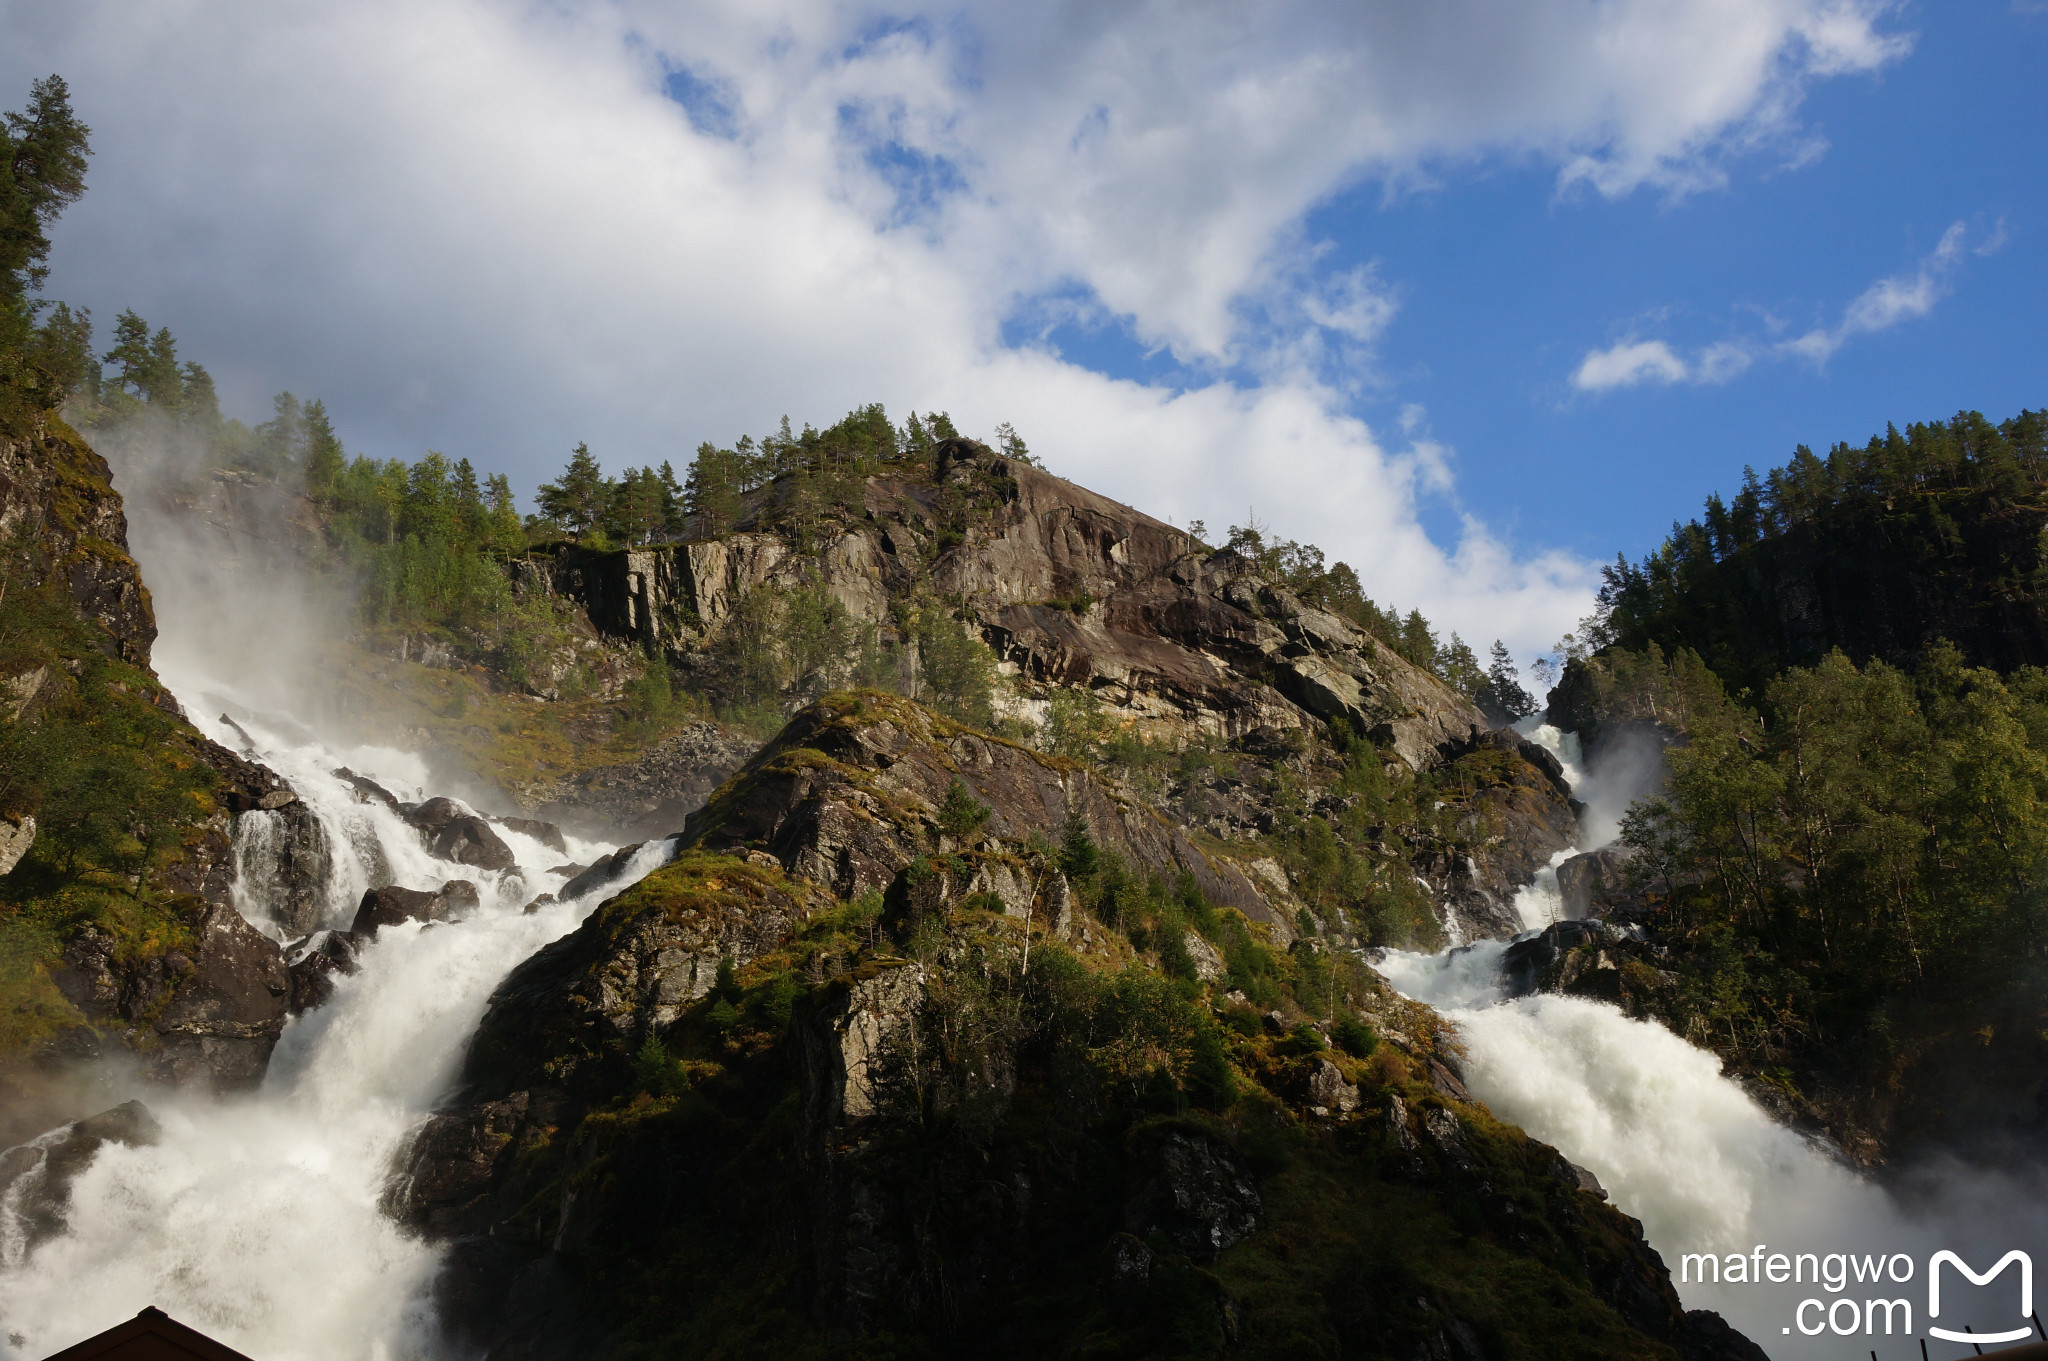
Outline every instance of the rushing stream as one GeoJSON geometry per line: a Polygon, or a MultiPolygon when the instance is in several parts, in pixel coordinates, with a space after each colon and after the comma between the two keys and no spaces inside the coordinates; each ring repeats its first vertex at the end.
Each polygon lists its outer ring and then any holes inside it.
{"type": "MultiPolygon", "coordinates": [[[[1631,1019],[1610,1004],[1555,994],[1506,999],[1499,970],[1507,942],[1485,941],[1429,956],[1390,950],[1377,968],[1403,995],[1432,1004],[1458,1024],[1467,1050],[1466,1085],[1491,1109],[1595,1173],[1617,1206],[1642,1221],[1647,1238],[1663,1257],[1688,1308],[1714,1309],[1776,1358],[1915,1358],[1929,1321],[1926,1270],[1933,1253],[1953,1249],[1981,1273],[2013,1247],[2047,1263],[2041,1209],[2048,1206],[2048,1186],[2029,1170],[2004,1175],[1926,1168],[1914,1211],[1800,1135],[1774,1122],[1722,1068],[1717,1057],[1654,1023],[1631,1019]],[[1684,1263],[1685,1254],[1743,1254],[1742,1283],[1702,1284],[1684,1263]],[[1904,1325],[1900,1310],[1882,1308],[1873,1327],[1865,1302],[1874,1298],[1909,1301],[1913,1326],[1887,1335],[1886,1316],[1904,1325]],[[1784,1253],[1804,1281],[1773,1282],[1762,1268],[1784,1253]],[[1852,1309],[1859,1316],[1851,1336],[1843,1331],[1852,1309]],[[1812,1272],[1797,1257],[1813,1254],[1812,1272]]],[[[1988,1333],[2023,1327],[2013,1270],[1981,1290],[1947,1269],[1939,1327],[1988,1333]]],[[[1556,754],[1589,813],[1582,821],[1594,847],[1611,838],[1625,801],[1587,775],[1573,735],[1525,721],[1524,732],[1556,754]]],[[[1515,901],[1531,932],[1559,918],[1558,857],[1515,901]]],[[[1931,1340],[1932,1359],[1973,1355],[1969,1345],[1931,1340]]]]}
{"type": "MultiPolygon", "coordinates": [[[[563,882],[544,871],[565,861],[586,863],[612,848],[570,840],[566,856],[510,829],[499,827],[519,866],[495,875],[429,857],[419,833],[381,803],[363,801],[330,771],[343,764],[410,795],[427,777],[417,757],[381,749],[330,750],[297,731],[282,735],[252,713],[241,720],[264,762],[284,776],[316,814],[335,853],[325,925],[346,928],[363,889],[384,884],[430,889],[458,876],[479,883],[482,906],[461,922],[386,927],[362,950],[359,973],[339,978],[332,1001],[288,1022],[260,1091],[222,1101],[136,1085],[111,1098],[141,1097],[162,1121],[163,1139],[153,1147],[106,1145],[73,1184],[69,1231],[24,1255],[20,1233],[0,1203],[0,1317],[11,1358],[39,1358],[154,1304],[263,1361],[339,1361],[432,1356],[438,1349],[425,1294],[438,1255],[380,1214],[378,1201],[395,1149],[447,1091],[491,991],[514,965],[574,927],[597,900],[624,886],[617,880],[581,900],[520,911],[537,894],[563,882]]],[[[238,826],[239,910],[280,940],[264,894],[277,844],[264,814],[249,814],[238,826]]],[[[216,691],[182,687],[167,676],[202,728],[228,746],[240,745],[240,734],[202,717],[232,703],[216,691]]],[[[638,854],[626,878],[636,879],[668,858],[671,843],[657,840],[638,854]]]]}

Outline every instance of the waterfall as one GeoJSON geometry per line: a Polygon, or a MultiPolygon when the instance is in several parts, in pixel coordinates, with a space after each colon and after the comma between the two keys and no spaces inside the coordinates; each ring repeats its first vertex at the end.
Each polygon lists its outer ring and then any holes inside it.
{"type": "MultiPolygon", "coordinates": [[[[266,764],[283,775],[316,818],[332,854],[320,925],[344,928],[363,889],[386,883],[429,889],[458,876],[478,883],[482,906],[466,921],[386,927],[362,949],[360,973],[336,978],[333,1000],[288,1022],[259,1091],[225,1100],[136,1086],[115,1098],[140,1097],[159,1117],[163,1138],[153,1146],[104,1145],[72,1185],[67,1231],[28,1252],[0,1203],[0,1357],[31,1361],[101,1330],[153,1304],[263,1361],[388,1361],[441,1354],[427,1295],[439,1251],[402,1233],[377,1207],[393,1157],[413,1127],[447,1094],[491,991],[515,965],[575,926],[619,881],[578,900],[521,912],[564,858],[585,864],[611,848],[571,839],[566,857],[511,829],[498,828],[519,864],[497,875],[431,858],[419,833],[387,806],[359,801],[353,787],[330,773],[343,764],[408,793],[426,783],[425,765],[411,753],[374,747],[335,751],[300,731],[253,714],[242,718],[266,764]]],[[[275,895],[282,823],[276,814],[249,813],[237,828],[238,908],[261,929],[283,937],[275,895]]],[[[651,842],[634,858],[626,882],[642,876],[672,855],[672,842],[651,842]]],[[[220,711],[211,693],[180,696],[195,714],[220,711]]]]}
{"type": "MultiPolygon", "coordinates": [[[[1401,994],[1431,1005],[1456,1024],[1465,1046],[1465,1084],[1491,1110],[1595,1173],[1618,1208],[1640,1220],[1688,1308],[1714,1309],[1778,1360],[1876,1355],[1883,1361],[1920,1356],[1913,1337],[1857,1331],[1852,1340],[1820,1323],[1818,1335],[1801,1333],[1799,1303],[1880,1297],[1911,1301],[1915,1333],[1924,1332],[1928,1257],[1944,1247],[1959,1252],[1981,1270],[2015,1247],[2048,1264],[2048,1236],[2037,1221],[2045,1190],[2036,1173],[1927,1169],[1912,1206],[1843,1164],[1829,1150],[1776,1123],[1710,1054],[1651,1021],[1631,1019],[1611,1004],[1570,996],[1538,995],[1505,1001],[1499,975],[1506,942],[1484,941],[1430,955],[1388,950],[1376,967],[1401,994]],[[1845,1278],[1839,1291],[1814,1282],[1711,1284],[1682,1280],[1686,1254],[1750,1254],[1760,1245],[1770,1254],[1842,1255],[1845,1278]],[[1915,1269],[1909,1282],[1855,1280],[1857,1268],[1904,1253],[1915,1269]]],[[[1939,1324],[1956,1331],[1967,1320],[1980,1333],[2013,1326],[2010,1279],[2004,1292],[1967,1290],[1951,1276],[1939,1324]]],[[[1558,755],[1577,796],[1597,807],[1605,793],[1589,780],[1574,736],[1526,719],[1525,734],[1558,755]]],[[[1546,902],[1555,902],[1559,856],[1516,898],[1533,930],[1546,902]]],[[[1929,1354],[1937,1360],[1970,1354],[1966,1347],[1934,1341],[1929,1354]]],[[[1815,1325],[1822,1315],[1809,1307],[1803,1321],[1815,1325]]]]}

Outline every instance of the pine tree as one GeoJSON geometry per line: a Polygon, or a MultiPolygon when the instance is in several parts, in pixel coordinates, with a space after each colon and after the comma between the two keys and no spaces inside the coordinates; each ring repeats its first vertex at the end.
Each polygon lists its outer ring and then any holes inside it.
{"type": "Polygon", "coordinates": [[[36,362],[53,380],[60,391],[90,406],[99,400],[101,369],[93,352],[91,310],[83,307],[75,311],[59,301],[41,327],[36,347],[36,362]]]}
{"type": "Polygon", "coordinates": [[[302,405],[297,397],[288,390],[279,393],[273,400],[274,418],[257,427],[258,440],[253,457],[258,470],[280,481],[288,469],[303,468],[307,454],[308,431],[302,405]]]}
{"type": "Polygon", "coordinates": [[[742,482],[741,453],[719,449],[707,441],[699,446],[685,484],[684,509],[693,522],[694,533],[703,537],[715,538],[731,531],[738,517],[742,482]]]}
{"type": "Polygon", "coordinates": [[[76,118],[69,105],[67,83],[55,74],[33,82],[28,108],[4,115],[4,132],[0,132],[0,306],[22,318],[26,316],[25,295],[39,290],[47,275],[48,229],[65,208],[84,193],[90,129],[76,118]]]}
{"type": "Polygon", "coordinates": [[[222,419],[216,387],[209,371],[196,362],[187,362],[183,368],[178,406],[185,419],[210,429],[219,425],[222,419]]]}
{"type": "Polygon", "coordinates": [[[1501,641],[1496,640],[1490,650],[1490,662],[1481,691],[1475,698],[1482,709],[1498,721],[1504,716],[1507,721],[1517,720],[1534,712],[1538,706],[1535,700],[1521,683],[1519,673],[1508,650],[1501,641]]]}
{"type": "Polygon", "coordinates": [[[686,531],[687,515],[684,490],[677,480],[670,461],[665,460],[659,468],[659,476],[661,491],[661,534],[665,539],[678,540],[684,537],[686,531]]]}
{"type": "Polygon", "coordinates": [[[544,516],[580,537],[599,525],[610,497],[611,485],[585,443],[579,442],[561,476],[554,482],[541,484],[536,493],[537,505],[544,516]]]}
{"type": "Polygon", "coordinates": [[[104,362],[119,366],[118,387],[154,406],[176,408],[183,395],[183,376],[176,361],[176,343],[167,328],[161,328],[152,335],[145,320],[132,310],[123,310],[117,319],[114,331],[115,344],[103,357],[104,362]]]}
{"type": "Polygon", "coordinates": [[[502,551],[512,551],[524,546],[525,535],[507,475],[495,472],[487,477],[485,495],[487,507],[486,535],[489,545],[502,551]]]}
{"type": "Polygon", "coordinates": [[[316,399],[306,405],[303,413],[306,436],[304,478],[307,495],[324,504],[331,501],[338,487],[346,466],[345,453],[321,400],[316,399]]]}
{"type": "Polygon", "coordinates": [[[1005,457],[1035,467],[1042,466],[1031,453],[1021,437],[1009,422],[1003,422],[994,428],[997,448],[1005,457]]]}

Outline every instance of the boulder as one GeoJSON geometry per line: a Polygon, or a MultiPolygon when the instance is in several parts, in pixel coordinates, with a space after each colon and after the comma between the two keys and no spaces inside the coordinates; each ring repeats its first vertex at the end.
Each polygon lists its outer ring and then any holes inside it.
{"type": "Polygon", "coordinates": [[[334,865],[325,830],[311,808],[291,795],[287,803],[271,805],[272,794],[259,801],[258,807],[238,815],[235,836],[242,887],[246,896],[266,905],[273,920],[290,935],[303,936],[326,926],[327,886],[334,865]]]}
{"type": "Polygon", "coordinates": [[[332,773],[352,786],[360,803],[377,802],[396,811],[402,808],[401,800],[387,789],[373,780],[355,773],[343,766],[332,773]]]}
{"type": "Polygon", "coordinates": [[[1631,854],[1626,847],[1615,846],[1577,855],[1561,863],[1557,869],[1558,885],[1565,915],[1570,918],[1583,918],[1593,916],[1610,907],[1618,905],[1628,892],[1626,869],[1631,854]]]}
{"type": "Polygon", "coordinates": [[[434,922],[454,920],[480,906],[480,894],[475,884],[466,880],[451,880],[433,892],[389,886],[368,891],[360,903],[351,927],[351,934],[363,943],[373,939],[380,928],[408,921],[434,922]]]}
{"type": "Polygon", "coordinates": [[[1125,1204],[1126,1229],[1140,1238],[1160,1233],[1190,1256],[1205,1260],[1239,1243],[1257,1230],[1263,1201],[1251,1173],[1234,1151],[1205,1136],[1179,1131],[1167,1132],[1150,1151],[1148,1176],[1125,1204]]]}
{"type": "Polygon", "coordinates": [[[280,946],[243,919],[230,905],[183,899],[190,942],[157,955],[125,957],[113,937],[88,925],[63,946],[62,965],[52,970],[52,981],[89,1021],[75,1038],[84,1053],[101,1053],[94,1027],[132,1033],[139,1027],[149,1040],[140,1057],[144,1076],[172,1085],[194,1085],[220,1091],[244,1089],[258,1085],[288,1014],[291,983],[280,946]]]}
{"type": "Polygon", "coordinates": [[[560,900],[566,901],[599,889],[620,879],[625,873],[632,858],[643,843],[635,843],[619,848],[609,855],[600,857],[588,867],[577,871],[556,893],[560,900]]]}
{"type": "Polygon", "coordinates": [[[1360,1103],[1358,1086],[1347,1081],[1338,1066],[1326,1058],[1317,1058],[1309,1082],[1309,1098],[1312,1106],[1339,1113],[1349,1113],[1357,1109],[1360,1103]]]}
{"type": "Polygon", "coordinates": [[[290,1013],[294,1015],[324,1004],[331,999],[334,989],[333,976],[354,974],[358,968],[356,938],[349,932],[326,931],[294,945],[295,954],[289,966],[291,985],[290,1013]]]}
{"type": "Polygon", "coordinates": [[[35,840],[37,825],[34,817],[24,815],[14,818],[0,817],[0,876],[10,872],[26,854],[35,840]]]}
{"type": "Polygon", "coordinates": [[[542,820],[516,817],[499,817],[492,819],[498,825],[531,838],[559,853],[566,853],[566,842],[562,829],[555,823],[542,820]]]}
{"type": "Polygon", "coordinates": [[[513,854],[484,818],[469,812],[453,800],[445,797],[435,797],[404,811],[406,820],[422,832],[432,853],[439,858],[493,872],[511,868],[515,862],[513,854]]]}
{"type": "Polygon", "coordinates": [[[1520,997],[1539,990],[1547,970],[1555,966],[1566,951],[1581,945],[1597,943],[1607,938],[1607,932],[1600,922],[1593,920],[1566,920],[1551,924],[1535,935],[1512,944],[1502,955],[1501,974],[1507,997],[1520,997]]]}
{"type": "Polygon", "coordinates": [[[0,1152],[0,1203],[10,1201],[14,1223],[24,1237],[24,1247],[29,1250],[65,1231],[72,1184],[108,1142],[130,1147],[152,1146],[161,1141],[161,1127],[149,1109],[141,1101],[134,1100],[56,1129],[25,1145],[0,1152]]]}

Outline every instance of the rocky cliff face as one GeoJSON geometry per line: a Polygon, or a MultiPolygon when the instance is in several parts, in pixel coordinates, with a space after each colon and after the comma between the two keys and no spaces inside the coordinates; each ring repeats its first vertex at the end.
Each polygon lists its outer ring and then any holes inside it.
{"type": "Polygon", "coordinates": [[[0,808],[12,838],[0,890],[0,923],[13,1021],[0,1048],[0,1086],[8,1116],[0,1132],[22,1132],[68,1112],[40,1105],[44,1075],[83,1059],[121,1053],[162,1082],[233,1090],[258,1082],[284,1023],[288,987],[280,948],[240,918],[231,900],[235,871],[232,818],[259,807],[289,818],[297,797],[272,772],[213,743],[191,727],[148,667],[155,630],[148,593],[128,549],[125,513],[104,461],[61,422],[0,436],[0,538],[9,556],[0,601],[10,613],[0,677],[0,759],[10,800],[34,806],[0,808]],[[164,783],[184,791],[178,798],[127,809],[129,847],[110,841],[92,788],[107,777],[143,800],[164,783]]]}
{"type": "Polygon", "coordinates": [[[818,576],[857,621],[891,625],[891,604],[920,585],[941,598],[961,599],[1005,671],[1023,682],[1022,712],[1041,709],[1051,686],[1083,686],[1157,736],[1234,738],[1260,727],[1299,728],[1315,719],[1344,721],[1386,743],[1415,769],[1433,766],[1489,726],[1476,708],[1345,620],[1306,606],[1235,553],[1213,553],[1170,525],[968,441],[951,441],[942,451],[942,473],[934,484],[877,477],[863,483],[860,523],[804,555],[783,534],[764,532],[765,506],[729,537],[604,555],[567,547],[524,567],[531,585],[573,597],[608,636],[631,638],[688,666],[750,591],[818,576]],[[977,508],[957,529],[958,504],[977,508]]]}
{"type": "Polygon", "coordinates": [[[40,428],[12,434],[0,432],[0,542],[13,541],[24,548],[20,559],[9,564],[10,584],[28,589],[60,583],[83,616],[99,627],[107,651],[137,666],[147,666],[157,630],[148,595],[127,545],[127,525],[122,500],[113,488],[108,464],[68,428],[53,419],[40,428]]]}
{"type": "Polygon", "coordinates": [[[1010,911],[1031,899],[1030,872],[1015,856],[1018,847],[1059,842],[1066,819],[1077,815],[1098,843],[1116,851],[1142,872],[1189,877],[1212,903],[1237,909],[1291,940],[1292,926],[1236,862],[1198,849],[1183,830],[1123,788],[1107,784],[1085,767],[971,730],[894,696],[872,694],[823,701],[798,715],[734,782],[691,819],[684,836],[689,843],[724,852],[767,851],[788,871],[847,899],[888,887],[914,862],[939,850],[968,857],[964,891],[992,893],[1010,911]],[[969,832],[946,833],[940,812],[955,782],[987,811],[986,820],[969,832]]]}
{"type": "Polygon", "coordinates": [[[460,1099],[422,1129],[391,1184],[391,1210],[451,1247],[438,1293],[451,1328],[493,1358],[811,1347],[828,1356],[866,1355],[876,1347],[987,1355],[1149,1355],[1298,1354],[1314,1349],[1421,1358],[1557,1352],[1591,1356],[1757,1357],[1708,1317],[1684,1315],[1654,1254],[1576,1169],[1471,1103],[1432,1013],[1394,996],[1370,971],[1261,922],[1255,877],[1195,846],[1184,830],[1084,770],[959,726],[892,696],[847,696],[810,708],[693,819],[677,857],[519,968],[498,991],[469,1053],[460,1099]],[[1072,810],[1091,828],[1093,853],[1198,881],[1204,894],[1123,897],[1132,881],[1049,844],[1072,810]],[[1340,1032],[1299,1002],[1310,994],[1355,1022],[1340,1032]],[[1235,893],[1245,912],[1205,900],[1235,893]]]}
{"type": "MultiPolygon", "coordinates": [[[[1494,731],[1474,706],[1346,620],[1307,605],[1235,552],[1211,552],[1174,527],[965,440],[944,445],[937,480],[873,476],[860,485],[859,513],[802,548],[776,518],[783,489],[767,488],[733,534],[700,542],[604,554],[565,545],[516,566],[522,586],[575,600],[598,632],[667,659],[687,676],[713,666],[718,642],[750,593],[822,583],[855,620],[900,638],[903,611],[912,599],[954,601],[1000,663],[997,712],[1013,722],[1042,726],[1060,689],[1085,691],[1111,728],[1171,746],[1227,749],[1229,771],[1184,769],[1148,797],[1169,803],[1188,824],[1223,840],[1257,838],[1276,829],[1275,793],[1299,778],[1313,797],[1326,773],[1316,752],[1333,731],[1364,736],[1410,775],[1464,763],[1459,777],[1485,766],[1485,788],[1461,803],[1457,825],[1416,850],[1411,872],[1429,885],[1439,915],[1456,935],[1499,935],[1521,929],[1511,905],[1516,890],[1575,835],[1575,814],[1555,762],[1513,734],[1494,731]]],[[[664,807],[642,772],[625,768],[599,776],[622,787],[620,803],[664,807]]]]}

